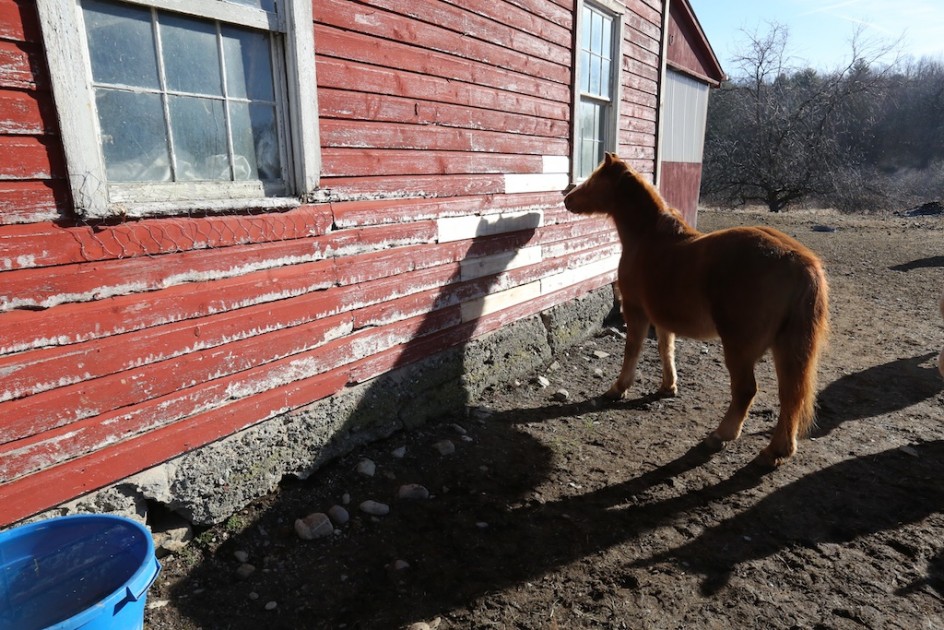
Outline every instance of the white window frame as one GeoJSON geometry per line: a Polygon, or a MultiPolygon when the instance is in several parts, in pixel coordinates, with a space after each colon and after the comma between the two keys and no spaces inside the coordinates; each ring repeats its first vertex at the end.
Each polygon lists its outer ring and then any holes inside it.
{"type": "Polygon", "coordinates": [[[624,20],[625,6],[613,0],[578,0],[575,15],[575,24],[572,116],[573,114],[571,175],[572,181],[579,182],[585,178],[581,175],[580,116],[581,104],[585,98],[596,100],[593,96],[581,93],[582,77],[580,73],[581,38],[583,26],[583,8],[587,6],[612,18],[613,22],[612,37],[610,88],[611,92],[611,100],[609,104],[609,119],[605,125],[604,151],[613,152],[617,151],[622,89],[622,46],[624,35],[624,20]]]}
{"type": "Polygon", "coordinates": [[[179,182],[150,185],[108,184],[91,77],[91,69],[80,0],[36,0],[75,209],[84,218],[178,214],[197,210],[214,211],[248,208],[276,209],[295,206],[314,194],[319,184],[320,156],[312,0],[276,0],[277,12],[271,12],[224,0],[118,0],[123,3],[158,9],[239,26],[274,32],[283,37],[284,59],[277,59],[272,71],[285,75],[285,90],[276,97],[284,115],[286,131],[280,139],[285,157],[284,172],[289,193],[280,197],[267,196],[260,182],[179,182]]]}

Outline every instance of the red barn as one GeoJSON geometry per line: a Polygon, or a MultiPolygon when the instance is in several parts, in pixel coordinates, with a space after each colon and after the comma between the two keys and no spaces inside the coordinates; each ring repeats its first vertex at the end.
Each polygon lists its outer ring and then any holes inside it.
{"type": "Polygon", "coordinates": [[[591,333],[609,309],[619,243],[605,220],[570,217],[560,205],[560,190],[590,172],[606,150],[616,150],[647,174],[664,174],[663,191],[678,205],[693,209],[698,197],[689,166],[704,127],[677,128],[671,104],[708,90],[672,87],[677,69],[704,86],[720,80],[720,70],[686,0],[591,0],[73,0],[0,0],[0,142],[7,157],[0,168],[0,526],[73,502],[83,509],[133,509],[158,501],[198,522],[211,523],[272,488],[284,474],[307,475],[336,454],[469,401],[481,388],[546,362],[553,352],[591,333]]]}

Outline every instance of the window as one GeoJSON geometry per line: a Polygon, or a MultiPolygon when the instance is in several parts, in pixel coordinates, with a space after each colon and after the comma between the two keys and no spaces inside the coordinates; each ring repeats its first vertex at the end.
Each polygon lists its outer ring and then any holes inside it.
{"type": "Polygon", "coordinates": [[[76,209],[87,217],[177,212],[193,208],[276,207],[294,204],[317,187],[319,150],[314,68],[313,27],[309,0],[88,0],[39,0],[38,4],[76,209]]]}
{"type": "Polygon", "coordinates": [[[576,115],[574,150],[575,179],[585,179],[602,160],[605,151],[615,151],[616,143],[619,97],[619,78],[621,30],[621,16],[615,10],[619,5],[609,6],[585,2],[580,4],[577,22],[578,38],[575,111],[576,115]]]}

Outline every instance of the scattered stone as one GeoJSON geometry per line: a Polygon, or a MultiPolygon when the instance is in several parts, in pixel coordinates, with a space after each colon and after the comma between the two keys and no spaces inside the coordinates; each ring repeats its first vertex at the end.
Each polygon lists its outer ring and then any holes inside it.
{"type": "Polygon", "coordinates": [[[603,379],[604,377],[604,372],[603,370],[599,368],[594,368],[593,373],[594,377],[598,379],[603,379]]]}
{"type": "Polygon", "coordinates": [[[551,371],[557,371],[561,369],[561,364],[557,361],[555,361],[550,364],[548,369],[551,371]]]}
{"type": "Polygon", "coordinates": [[[460,434],[461,435],[465,435],[467,432],[467,430],[459,424],[453,423],[451,426],[453,430],[460,434]]]}
{"type": "Polygon", "coordinates": [[[475,524],[477,528],[482,529],[487,529],[489,526],[488,522],[480,521],[475,524]]]}
{"type": "Polygon", "coordinates": [[[365,458],[360,461],[357,466],[357,472],[363,476],[372,477],[374,476],[376,469],[375,463],[371,460],[365,458]]]}
{"type": "Polygon", "coordinates": [[[146,606],[147,610],[152,610],[161,608],[165,607],[169,604],[169,600],[160,599],[162,600],[149,600],[146,606]]]}
{"type": "Polygon", "coordinates": [[[294,524],[295,531],[300,538],[304,540],[312,540],[332,534],[334,530],[333,526],[328,516],[323,513],[313,513],[302,519],[297,519],[294,524]]]}
{"type": "Polygon", "coordinates": [[[243,550],[239,550],[234,552],[234,558],[241,563],[246,563],[249,558],[249,554],[243,550]]]}
{"type": "Polygon", "coordinates": [[[342,526],[348,523],[350,518],[349,512],[343,507],[339,505],[333,505],[328,511],[328,515],[333,522],[338,526],[342,526]]]}
{"type": "Polygon", "coordinates": [[[474,440],[471,436],[465,435],[461,435],[463,436],[460,436],[461,441],[466,442],[473,442],[474,440]]]}
{"type": "Polygon", "coordinates": [[[419,484],[405,484],[400,486],[398,493],[398,498],[408,500],[424,500],[429,498],[430,494],[427,488],[419,484]]]}
{"type": "Polygon", "coordinates": [[[256,570],[256,568],[253,564],[243,563],[237,568],[236,573],[237,577],[241,579],[246,579],[252,575],[256,570]]]}
{"type": "Polygon", "coordinates": [[[441,455],[445,456],[453,454],[455,451],[455,447],[454,443],[450,440],[446,439],[435,443],[433,446],[441,455]]]}
{"type": "Polygon", "coordinates": [[[270,601],[265,604],[265,610],[267,611],[271,611],[277,608],[278,605],[276,601],[270,601]]]}
{"type": "Polygon", "coordinates": [[[919,452],[914,448],[910,446],[906,445],[905,446],[901,446],[899,450],[908,455],[914,457],[919,457],[919,452]]]}
{"type": "Polygon", "coordinates": [[[596,350],[592,353],[595,358],[600,359],[604,359],[610,356],[610,354],[606,352],[598,350],[596,350]]]}
{"type": "Polygon", "coordinates": [[[543,376],[537,376],[534,380],[534,382],[543,388],[546,388],[550,386],[550,380],[543,376]]]}
{"type": "Polygon", "coordinates": [[[395,458],[400,459],[404,458],[405,454],[406,454],[407,450],[405,446],[401,446],[393,450],[390,454],[395,458]]]}
{"type": "Polygon", "coordinates": [[[811,227],[811,231],[817,232],[832,233],[837,231],[837,228],[831,226],[823,225],[815,225],[811,227]]]}
{"type": "Polygon", "coordinates": [[[359,509],[366,514],[373,516],[384,516],[390,513],[390,507],[386,504],[371,500],[366,500],[360,504],[359,509]]]}
{"type": "Polygon", "coordinates": [[[553,394],[552,399],[559,402],[563,402],[569,399],[569,392],[565,389],[559,389],[553,394]]]}
{"type": "Polygon", "coordinates": [[[248,594],[249,599],[254,601],[259,599],[259,597],[260,597],[258,593],[253,591],[248,594]]]}
{"type": "Polygon", "coordinates": [[[406,630],[436,630],[441,624],[442,619],[438,617],[428,622],[416,622],[406,627],[406,630]]]}
{"type": "Polygon", "coordinates": [[[394,563],[392,568],[396,571],[403,571],[410,568],[410,564],[406,561],[398,559],[394,563]]]}
{"type": "Polygon", "coordinates": [[[343,493],[341,498],[342,504],[343,505],[349,505],[351,501],[351,499],[350,494],[345,492],[346,493],[343,493]]]}

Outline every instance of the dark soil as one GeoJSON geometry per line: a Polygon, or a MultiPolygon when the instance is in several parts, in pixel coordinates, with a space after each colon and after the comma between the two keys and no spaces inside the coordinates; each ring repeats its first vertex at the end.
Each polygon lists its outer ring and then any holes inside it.
{"type": "Polygon", "coordinates": [[[702,230],[763,222],[792,234],[823,256],[832,284],[832,340],[821,365],[817,428],[789,463],[766,475],[747,465],[766,443],[778,411],[775,381],[768,358],[757,366],[760,391],[741,438],[716,455],[701,451],[699,441],[715,427],[728,403],[728,382],[719,343],[678,340],[679,396],[655,400],[660,373],[654,339],[647,343],[636,384],[625,402],[605,403],[598,398],[618,372],[623,340],[614,328],[556,358],[545,370],[483,394],[466,412],[357,450],[304,481],[290,482],[199,537],[181,552],[162,561],[163,573],[149,593],[146,626],[149,630],[325,628],[722,628],[944,628],[944,383],[934,366],[944,335],[936,301],[944,285],[944,221],[939,217],[852,217],[826,212],[701,212],[702,230]],[[294,520],[337,504],[349,493],[351,521],[328,538],[304,542],[294,533],[294,520]],[[397,500],[397,488],[406,483],[423,484],[433,495],[428,500],[397,500]],[[365,498],[389,503],[389,515],[369,518],[356,508],[365,498]],[[240,579],[236,551],[246,552],[256,572],[240,579]],[[354,469],[363,457],[378,464],[374,477],[360,476],[354,469]],[[432,444],[451,439],[457,452],[442,457],[432,444]],[[408,449],[401,460],[391,454],[401,445],[408,449]],[[564,401],[553,398],[560,387],[570,394],[564,401]],[[543,389],[535,377],[544,375],[552,384],[543,389]]]}

